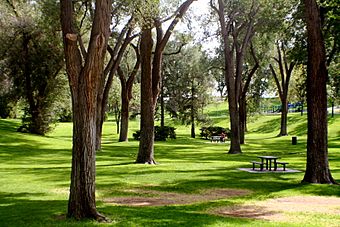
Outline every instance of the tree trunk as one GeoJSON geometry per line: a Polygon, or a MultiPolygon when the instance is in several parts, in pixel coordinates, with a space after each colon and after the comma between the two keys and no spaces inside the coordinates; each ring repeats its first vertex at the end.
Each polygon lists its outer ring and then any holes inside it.
{"type": "Polygon", "coordinates": [[[121,96],[122,94],[121,101],[121,128],[120,133],[119,142],[127,142],[128,140],[128,133],[129,115],[129,100],[127,96],[127,94],[126,87],[124,90],[122,85],[122,89],[121,96]]]}
{"type": "Polygon", "coordinates": [[[278,57],[273,59],[278,63],[279,68],[279,72],[280,78],[279,77],[272,65],[270,63],[270,68],[274,78],[278,91],[281,103],[281,125],[280,132],[277,136],[287,136],[288,134],[287,128],[288,118],[287,119],[288,111],[288,94],[290,79],[296,62],[292,61],[289,65],[285,52],[285,48],[283,44],[282,43],[280,47],[279,41],[277,44],[277,49],[278,57]]]}
{"type": "MultiPolygon", "coordinates": [[[[97,118],[96,131],[96,150],[99,151],[100,151],[101,147],[102,134],[103,126],[105,118],[105,110],[99,110],[97,114],[97,118]],[[100,114],[98,117],[99,112],[100,114]]],[[[101,108],[100,106],[99,108],[101,108]]]]}
{"type": "Polygon", "coordinates": [[[281,127],[280,132],[278,136],[286,136],[288,135],[287,130],[287,126],[288,118],[287,120],[288,114],[288,103],[286,99],[285,99],[281,100],[282,107],[281,110],[281,127]]]}
{"type": "Polygon", "coordinates": [[[223,47],[224,57],[225,79],[227,87],[230,118],[231,134],[231,140],[229,154],[234,154],[241,153],[240,138],[240,125],[239,100],[241,96],[241,91],[243,67],[244,56],[247,49],[255,32],[254,28],[255,24],[255,16],[258,10],[258,6],[256,6],[255,1],[252,1],[250,12],[245,14],[246,19],[241,24],[237,18],[236,20],[237,15],[244,13],[243,10],[235,9],[230,11],[226,17],[226,12],[225,1],[221,0],[218,0],[218,8],[214,5],[213,1],[210,1],[211,7],[217,12],[219,19],[222,38],[224,49],[223,47]]]}
{"type": "Polygon", "coordinates": [[[165,111],[164,96],[164,86],[162,83],[161,88],[160,98],[161,114],[161,128],[164,128],[165,124],[165,111]]]}
{"type": "Polygon", "coordinates": [[[31,120],[29,123],[29,129],[28,127],[29,132],[35,134],[42,135],[46,134],[43,128],[48,126],[49,125],[45,125],[41,111],[43,110],[39,107],[39,102],[35,100],[33,92],[32,83],[32,71],[31,66],[29,60],[30,59],[29,44],[31,40],[32,37],[28,34],[24,32],[22,35],[23,37],[23,41],[22,45],[23,51],[23,72],[25,80],[25,87],[26,97],[25,97],[29,107],[28,111],[31,116],[31,120]]]}
{"type": "MultiPolygon", "coordinates": [[[[73,138],[72,161],[71,183],[68,207],[68,217],[73,217],[77,219],[90,218],[97,219],[98,214],[96,210],[95,195],[95,148],[96,142],[95,138],[96,128],[96,113],[93,100],[89,100],[90,97],[85,92],[89,85],[84,81],[83,86],[79,87],[77,94],[73,94],[73,125],[73,138]]],[[[93,91],[91,95],[93,99],[93,91]]]]}
{"type": "Polygon", "coordinates": [[[191,109],[191,138],[195,138],[195,115],[193,103],[192,102],[191,109]]]}
{"type": "Polygon", "coordinates": [[[146,28],[142,31],[140,48],[141,58],[141,118],[140,125],[141,133],[139,146],[139,150],[137,158],[136,163],[149,164],[155,164],[154,155],[154,117],[155,105],[153,97],[152,81],[152,55],[153,43],[152,32],[150,28],[146,28]]]}
{"type": "Polygon", "coordinates": [[[134,49],[136,56],[136,62],[134,67],[128,78],[129,79],[126,79],[123,71],[120,66],[117,69],[118,74],[121,84],[121,126],[119,142],[128,141],[128,136],[129,114],[129,105],[130,101],[132,98],[132,90],[135,78],[140,66],[140,54],[138,50],[138,46],[132,45],[134,49]]]}
{"type": "MultiPolygon", "coordinates": [[[[114,108],[115,110],[115,114],[114,112],[115,116],[116,126],[116,131],[117,135],[120,134],[120,126],[121,116],[121,112],[118,106],[118,105],[114,108]]],[[[99,147],[96,147],[97,152],[98,151],[97,148],[99,147]]]]}
{"type": "Polygon", "coordinates": [[[98,81],[101,81],[103,75],[105,54],[109,37],[109,30],[111,18],[111,10],[112,2],[109,0],[97,0],[95,4],[95,10],[88,50],[84,62],[78,44],[80,37],[74,25],[73,5],[72,1],[66,0],[60,0],[61,19],[66,66],[71,91],[73,114],[73,137],[72,160],[71,181],[68,208],[68,216],[79,220],[87,218],[99,220],[105,220],[105,218],[97,212],[95,198],[95,176],[96,174],[95,165],[97,122],[97,97],[100,89],[103,89],[98,81]]]}
{"type": "Polygon", "coordinates": [[[229,100],[233,99],[235,98],[231,98],[230,92],[228,92],[229,94],[228,100],[229,104],[230,117],[231,129],[231,139],[230,148],[228,152],[230,154],[235,154],[242,153],[241,151],[240,140],[240,136],[239,117],[239,113],[237,108],[237,104],[236,104],[229,100]]]}
{"type": "MultiPolygon", "coordinates": [[[[101,147],[102,129],[105,118],[106,110],[108,102],[110,90],[111,88],[114,76],[118,69],[121,61],[123,57],[125,51],[130,42],[137,36],[132,34],[133,30],[133,26],[131,24],[133,20],[133,15],[130,19],[125,26],[121,31],[115,45],[113,49],[109,46],[108,50],[111,55],[111,58],[107,64],[104,70],[103,75],[100,81],[99,80],[100,86],[98,87],[104,87],[99,92],[97,99],[97,127],[96,150],[99,150],[101,147]]],[[[119,123],[117,123],[117,133],[119,133],[119,123]]]]}
{"type": "Polygon", "coordinates": [[[239,109],[240,125],[240,144],[245,144],[245,140],[246,124],[247,113],[246,106],[246,102],[245,97],[242,96],[240,99],[239,105],[239,109]]]}
{"type": "Polygon", "coordinates": [[[239,101],[239,105],[240,135],[240,142],[241,144],[245,144],[245,134],[247,131],[247,92],[248,92],[251,81],[256,72],[259,67],[259,63],[255,53],[255,50],[252,44],[250,46],[251,51],[250,51],[255,63],[253,67],[247,75],[247,77],[245,83],[241,83],[241,89],[239,101]]]}
{"type": "Polygon", "coordinates": [[[334,107],[334,101],[332,101],[331,106],[331,117],[334,118],[334,109],[335,105],[334,107]]]}
{"type": "Polygon", "coordinates": [[[329,167],[328,158],[327,105],[327,92],[326,85],[328,74],[326,64],[325,48],[321,30],[321,26],[319,10],[318,6],[315,0],[304,0],[306,12],[306,16],[308,40],[308,53],[307,76],[307,89],[308,127],[307,150],[307,158],[306,171],[304,177],[303,182],[314,183],[320,183],[331,184],[335,182],[331,175],[329,167]]]}
{"type": "Polygon", "coordinates": [[[157,16],[146,18],[152,21],[156,28],[156,36],[157,38],[153,54],[153,40],[151,28],[151,25],[145,24],[142,29],[140,49],[142,70],[141,71],[141,129],[140,127],[141,133],[138,156],[136,162],[139,163],[144,163],[155,164],[154,155],[154,116],[157,99],[161,89],[161,71],[163,52],[166,45],[175,27],[187,10],[194,0],[187,0],[180,6],[176,12],[176,14],[165,33],[163,34],[162,24],[161,20],[157,16]]]}

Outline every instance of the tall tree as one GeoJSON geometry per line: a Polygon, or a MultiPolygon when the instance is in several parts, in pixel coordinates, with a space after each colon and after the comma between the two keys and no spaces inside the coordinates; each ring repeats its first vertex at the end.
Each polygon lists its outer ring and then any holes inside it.
{"type": "Polygon", "coordinates": [[[211,0],[210,4],[217,14],[219,19],[221,32],[221,38],[223,42],[223,50],[225,62],[224,61],[225,78],[227,87],[231,132],[231,141],[229,151],[228,153],[233,154],[242,153],[240,143],[240,131],[239,108],[239,100],[241,93],[242,70],[246,51],[250,44],[251,40],[255,33],[256,17],[260,6],[254,1],[247,2],[238,2],[218,0],[218,6],[215,6],[213,0],[211,0]]]}
{"type": "Polygon", "coordinates": [[[315,0],[304,0],[305,14],[307,27],[308,45],[307,81],[307,95],[308,117],[307,160],[306,171],[302,182],[330,184],[335,183],[330,171],[328,160],[328,142],[327,119],[327,97],[326,84],[328,75],[326,63],[326,55],[324,41],[322,34],[320,12],[320,8],[315,0]]]}
{"type": "Polygon", "coordinates": [[[202,50],[201,46],[193,46],[189,45],[181,50],[181,53],[175,56],[170,56],[165,59],[164,76],[165,74],[164,83],[164,92],[167,101],[166,104],[167,109],[175,116],[182,121],[183,124],[191,124],[191,137],[195,139],[195,129],[196,123],[202,121],[202,116],[201,109],[208,104],[213,85],[211,81],[211,76],[209,74],[208,62],[205,54],[202,50]]]}
{"type": "MultiPolygon", "coordinates": [[[[53,118],[52,109],[58,95],[58,89],[61,85],[60,72],[64,65],[63,61],[61,40],[59,36],[59,24],[48,25],[46,21],[56,19],[55,15],[50,15],[43,9],[46,2],[41,0],[37,5],[30,1],[24,2],[17,2],[8,0],[6,3],[6,8],[10,8],[9,12],[1,17],[6,18],[6,23],[0,23],[2,48],[0,48],[0,62],[3,73],[10,77],[16,97],[21,97],[26,101],[27,105],[23,119],[23,124],[18,130],[26,131],[37,134],[43,135],[51,129],[50,125],[55,119],[53,118]],[[39,14],[33,14],[31,10],[37,10],[39,14]]],[[[56,4],[51,2],[51,12],[56,8],[56,4]]]]}
{"type": "Polygon", "coordinates": [[[294,59],[289,62],[286,51],[286,45],[283,41],[278,41],[276,45],[277,47],[277,57],[274,58],[278,65],[279,71],[278,74],[271,63],[270,68],[276,84],[281,102],[281,127],[280,132],[278,136],[284,136],[288,135],[287,127],[288,117],[288,99],[289,85],[292,74],[295,64],[296,64],[294,59]]]}
{"type": "Polygon", "coordinates": [[[245,143],[245,133],[247,130],[247,95],[250,85],[251,81],[252,81],[255,74],[260,65],[253,46],[252,44],[250,50],[250,55],[252,56],[253,60],[252,66],[250,70],[245,70],[244,74],[244,78],[241,82],[240,94],[239,101],[239,110],[240,130],[240,143],[243,144],[245,143]]]}
{"type": "MultiPolygon", "coordinates": [[[[139,35],[134,33],[134,25],[133,27],[134,20],[134,16],[133,14],[123,28],[119,30],[120,25],[122,19],[116,19],[113,31],[111,33],[111,37],[113,41],[108,44],[114,43],[114,45],[108,45],[108,51],[110,54],[110,59],[105,67],[103,74],[104,74],[100,81],[100,85],[104,88],[99,90],[99,94],[97,98],[97,120],[96,129],[97,133],[96,140],[96,148],[98,151],[101,147],[102,128],[104,121],[107,108],[110,91],[112,85],[113,79],[116,74],[126,49],[133,39],[139,35]]],[[[116,3],[117,5],[114,11],[115,12],[119,11],[121,5],[125,5],[116,3]]]]}
{"type": "Polygon", "coordinates": [[[138,49],[138,47],[133,45],[133,48],[135,52],[135,56],[136,60],[133,68],[130,73],[129,71],[129,67],[126,67],[126,72],[128,73],[124,73],[124,70],[120,66],[118,69],[118,75],[121,85],[121,119],[119,140],[120,142],[127,141],[128,141],[128,135],[129,113],[129,107],[130,101],[132,98],[132,90],[135,78],[138,72],[140,65],[140,55],[138,49]],[[128,74],[128,76],[125,75],[128,74]]]}
{"type": "Polygon", "coordinates": [[[95,200],[95,178],[96,172],[95,168],[97,124],[97,103],[99,90],[103,90],[103,85],[99,83],[102,79],[104,71],[104,63],[106,51],[110,33],[112,0],[96,0],[90,38],[87,52],[82,44],[80,33],[76,26],[76,19],[73,1],[65,0],[60,0],[60,6],[61,20],[66,66],[71,91],[73,115],[73,139],[72,160],[71,181],[68,208],[68,217],[72,217],[78,219],[90,218],[103,221],[105,217],[97,212],[95,200]]]}
{"type": "Polygon", "coordinates": [[[186,12],[191,4],[197,0],[187,0],[181,4],[181,5],[171,17],[173,19],[165,32],[163,32],[163,21],[158,13],[159,5],[158,1],[151,2],[147,1],[139,5],[141,24],[141,41],[140,45],[141,61],[141,125],[140,123],[141,134],[138,155],[135,163],[140,163],[155,164],[154,155],[154,116],[157,100],[161,87],[161,69],[163,53],[165,47],[175,27],[186,12]],[[154,26],[156,30],[156,39],[154,42],[152,30],[154,26]]]}

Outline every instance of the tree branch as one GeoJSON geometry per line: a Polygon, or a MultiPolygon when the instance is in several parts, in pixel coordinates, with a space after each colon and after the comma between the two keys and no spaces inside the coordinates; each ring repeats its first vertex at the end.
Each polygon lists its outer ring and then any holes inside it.
{"type": "Polygon", "coordinates": [[[178,50],[177,50],[173,52],[168,53],[164,53],[163,55],[168,56],[175,55],[179,54],[184,46],[188,44],[186,43],[181,43],[181,45],[178,50]]]}
{"type": "Polygon", "coordinates": [[[277,75],[272,65],[270,63],[270,68],[275,81],[276,85],[277,86],[279,95],[281,100],[283,99],[283,94],[280,83],[278,79],[277,75]]]}
{"type": "Polygon", "coordinates": [[[13,2],[9,1],[11,0],[6,0],[7,4],[11,7],[16,17],[19,18],[19,15],[17,11],[15,6],[14,6],[13,2]]]}
{"type": "Polygon", "coordinates": [[[198,1],[196,0],[187,0],[180,6],[176,14],[175,18],[174,18],[166,31],[161,43],[160,44],[160,49],[163,51],[165,47],[165,46],[169,39],[175,27],[179,21],[183,16],[189,8],[189,7],[194,1],[198,1]]]}

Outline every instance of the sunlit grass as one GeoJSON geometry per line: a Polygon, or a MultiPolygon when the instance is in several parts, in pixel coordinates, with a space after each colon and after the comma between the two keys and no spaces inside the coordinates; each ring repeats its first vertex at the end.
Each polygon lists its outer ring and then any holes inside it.
{"type": "MultiPolygon", "coordinates": [[[[113,221],[111,225],[122,226],[288,226],[283,220],[273,222],[242,218],[235,218],[218,216],[208,213],[210,209],[279,197],[302,195],[324,195],[340,197],[339,186],[329,185],[309,185],[300,183],[304,174],[306,155],[306,115],[290,114],[288,128],[290,136],[278,138],[280,115],[263,116],[255,118],[249,125],[246,137],[246,144],[242,146],[243,155],[227,155],[229,142],[223,144],[210,142],[199,138],[193,139],[189,137],[190,126],[175,125],[178,139],[155,143],[155,157],[159,165],[140,165],[134,164],[138,150],[138,142],[133,140],[132,133],[140,127],[138,120],[130,122],[129,143],[119,143],[114,121],[105,122],[102,150],[97,153],[97,199],[98,209],[113,221]],[[146,189],[182,193],[195,193],[214,188],[230,188],[252,190],[250,195],[194,204],[156,207],[139,207],[119,206],[102,202],[106,198],[131,195],[131,189],[146,189]],[[287,167],[303,171],[299,173],[281,173],[255,174],[239,171],[238,168],[250,167],[249,161],[262,154],[275,155],[290,163],[287,167]],[[298,145],[291,145],[291,136],[298,136],[298,145]]],[[[63,219],[61,215],[66,214],[70,175],[72,140],[72,125],[68,123],[59,123],[53,132],[44,137],[15,132],[20,122],[13,120],[0,120],[0,226],[86,226],[103,225],[91,221],[77,222],[63,219]]],[[[340,115],[329,121],[329,157],[331,170],[334,178],[340,181],[340,115]]],[[[310,213],[296,214],[299,219],[297,226],[331,226],[340,223],[340,217],[329,214],[317,215],[310,213]]],[[[228,127],[224,110],[220,112],[221,105],[207,109],[217,125],[228,127]]],[[[199,135],[199,126],[196,133],[199,135]]]]}

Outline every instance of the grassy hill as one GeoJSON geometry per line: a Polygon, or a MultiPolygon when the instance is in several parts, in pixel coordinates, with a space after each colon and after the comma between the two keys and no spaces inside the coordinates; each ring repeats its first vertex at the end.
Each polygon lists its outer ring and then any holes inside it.
{"type": "MultiPolygon", "coordinates": [[[[112,219],[112,224],[101,224],[89,221],[77,222],[65,218],[68,196],[71,160],[72,134],[72,125],[68,123],[59,123],[53,132],[44,137],[15,132],[20,122],[16,120],[0,120],[0,226],[126,226],[336,226],[340,224],[340,217],[332,212],[306,211],[292,212],[284,211],[281,219],[262,219],[248,211],[249,216],[245,217],[234,215],[222,215],[221,209],[229,209],[240,206],[253,207],[253,213],[261,211],[268,215],[261,207],[256,208],[256,204],[274,199],[287,198],[298,196],[317,196],[322,199],[329,195],[331,199],[340,199],[340,188],[336,185],[313,185],[300,183],[304,174],[306,155],[306,116],[290,113],[288,129],[290,135],[286,137],[276,137],[279,131],[280,115],[273,115],[252,117],[248,126],[249,131],[246,136],[246,144],[242,146],[243,155],[227,155],[228,143],[213,143],[199,138],[193,139],[189,137],[191,129],[187,126],[175,125],[178,139],[155,143],[155,157],[159,165],[140,165],[134,164],[138,149],[138,142],[132,139],[132,132],[138,129],[139,124],[137,120],[130,123],[130,143],[119,143],[114,122],[109,120],[104,126],[103,149],[97,153],[97,202],[99,211],[112,219]],[[237,169],[251,167],[249,161],[256,160],[258,155],[278,155],[283,160],[289,162],[288,168],[302,171],[297,173],[250,173],[237,169]],[[176,204],[164,204],[160,206],[144,206],[118,205],[111,202],[116,198],[145,198],[154,197],[159,194],[161,198],[175,198],[176,204]],[[214,199],[208,196],[198,197],[211,190],[230,190],[248,192],[214,199]],[[298,145],[291,145],[291,136],[298,136],[298,145]],[[180,203],[189,197],[191,202],[180,203]],[[177,199],[180,194],[182,200],[177,199]]],[[[334,178],[340,183],[340,116],[329,119],[329,155],[330,167],[334,178]]],[[[227,110],[216,104],[206,109],[216,125],[228,127],[227,110]]],[[[335,210],[340,211],[340,205],[335,210]]]]}

